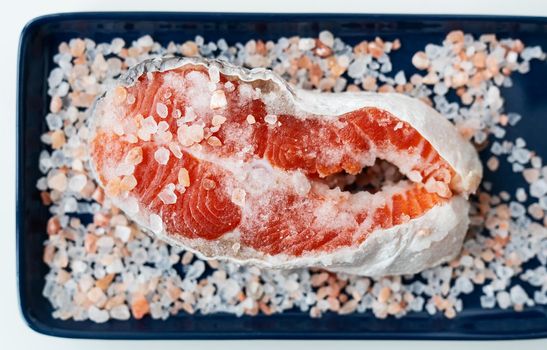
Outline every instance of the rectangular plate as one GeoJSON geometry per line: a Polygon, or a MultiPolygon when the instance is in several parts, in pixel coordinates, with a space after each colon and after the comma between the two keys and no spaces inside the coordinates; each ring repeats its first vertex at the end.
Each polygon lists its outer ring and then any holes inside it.
{"type": "MultiPolygon", "coordinates": [[[[44,146],[40,141],[40,135],[47,130],[44,117],[48,111],[47,77],[54,65],[52,58],[60,42],[75,37],[87,37],[99,42],[109,41],[115,37],[122,37],[128,42],[146,34],[152,35],[155,40],[165,44],[172,40],[180,43],[199,35],[208,40],[224,38],[231,44],[252,39],[275,40],[282,36],[316,36],[320,30],[329,30],[351,45],[380,36],[386,40],[400,38],[403,44],[401,49],[391,55],[395,71],[403,68],[407,73],[415,71],[410,62],[411,55],[429,43],[440,43],[449,30],[460,29],[472,34],[495,33],[500,37],[520,38],[528,45],[539,45],[547,49],[547,22],[545,18],[395,15],[295,14],[146,13],[76,13],[40,17],[30,22],[22,32],[20,43],[18,82],[17,217],[18,278],[20,304],[23,315],[30,327],[39,332],[55,336],[85,338],[165,339],[276,338],[321,339],[325,338],[366,339],[506,339],[547,337],[547,306],[536,306],[519,313],[501,309],[485,310],[480,308],[477,295],[463,296],[465,308],[455,319],[449,320],[439,314],[431,316],[426,313],[411,313],[402,319],[377,320],[371,312],[341,316],[329,313],[318,319],[311,319],[307,313],[292,311],[270,316],[239,317],[223,314],[201,315],[180,314],[164,321],[147,318],[141,320],[113,321],[103,324],[52,319],[50,303],[41,295],[48,267],[42,262],[42,254],[48,210],[41,202],[35,186],[39,177],[38,156],[44,146]]],[[[544,80],[547,75],[546,63],[532,62],[532,74],[514,74],[514,87],[503,90],[507,110],[521,113],[526,120],[507,130],[509,140],[523,135],[531,149],[540,151],[542,157],[547,158],[547,124],[543,120],[547,114],[547,100],[544,95],[544,80]]],[[[512,193],[523,180],[507,168],[494,173],[487,172],[486,176],[498,191],[504,189],[512,193]]]]}

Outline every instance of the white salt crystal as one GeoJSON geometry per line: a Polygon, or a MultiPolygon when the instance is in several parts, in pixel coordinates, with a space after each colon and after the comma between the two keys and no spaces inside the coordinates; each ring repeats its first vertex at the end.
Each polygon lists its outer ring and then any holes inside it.
{"type": "Polygon", "coordinates": [[[404,71],[401,70],[395,75],[394,79],[396,84],[398,85],[402,85],[406,84],[407,80],[404,71]]]}
{"type": "Polygon", "coordinates": [[[78,260],[74,260],[71,264],[71,269],[73,273],[78,274],[82,273],[86,271],[88,266],[84,261],[78,260]]]}
{"type": "Polygon", "coordinates": [[[467,267],[471,267],[473,264],[473,259],[472,257],[468,255],[465,255],[460,258],[460,264],[463,266],[467,267]]]}
{"type": "Polygon", "coordinates": [[[99,238],[96,243],[98,248],[100,248],[108,251],[111,250],[115,243],[112,237],[108,236],[103,236],[99,238]]]}
{"type": "Polygon", "coordinates": [[[256,121],[254,116],[252,114],[248,114],[246,119],[247,123],[251,125],[254,124],[255,124],[256,121]]]}
{"type": "Polygon", "coordinates": [[[304,51],[310,50],[314,48],[315,46],[315,40],[311,38],[301,38],[298,43],[298,46],[299,50],[304,51]]]}
{"type": "Polygon", "coordinates": [[[129,238],[131,234],[131,228],[127,226],[121,225],[117,225],[115,228],[115,233],[114,231],[115,236],[121,240],[123,242],[128,242],[129,238]]]}
{"type": "Polygon", "coordinates": [[[328,31],[321,31],[319,34],[319,40],[324,44],[327,46],[332,48],[334,44],[334,38],[332,33],[328,31]]]}
{"type": "Polygon", "coordinates": [[[123,272],[124,268],[124,266],[120,258],[116,258],[118,259],[114,259],[111,263],[106,266],[106,271],[108,274],[112,274],[119,273],[123,272]]]}
{"type": "Polygon", "coordinates": [[[49,129],[52,130],[58,130],[62,128],[63,126],[63,121],[61,117],[59,115],[49,113],[46,117],[46,121],[49,129]]]}
{"type": "Polygon", "coordinates": [[[91,306],[88,310],[88,313],[89,319],[97,323],[104,323],[108,321],[109,319],[109,315],[108,311],[99,309],[95,306],[91,306]]]}
{"type": "Polygon", "coordinates": [[[170,152],[164,147],[160,147],[155,151],[154,156],[155,160],[160,164],[162,165],[166,165],[168,163],[170,155],[170,152]]]}
{"type": "Polygon", "coordinates": [[[184,277],[186,279],[190,280],[194,280],[201,276],[205,271],[205,264],[204,262],[200,260],[196,260],[189,268],[184,277]]]}
{"type": "Polygon", "coordinates": [[[219,293],[221,298],[226,301],[230,301],[236,297],[240,291],[241,289],[237,282],[233,279],[228,279],[220,286],[219,287],[219,293]]]}
{"type": "Polygon", "coordinates": [[[58,86],[63,80],[63,76],[64,74],[62,69],[60,68],[54,68],[50,73],[48,79],[48,84],[50,88],[53,88],[58,86]]]}
{"type": "Polygon", "coordinates": [[[473,283],[466,277],[461,276],[456,279],[455,286],[463,293],[468,294],[472,292],[474,288],[473,283]]]}
{"type": "Polygon", "coordinates": [[[488,295],[484,295],[480,297],[480,303],[482,308],[492,308],[494,307],[496,302],[496,298],[494,296],[488,295]]]}
{"type": "Polygon", "coordinates": [[[508,308],[511,304],[511,298],[509,293],[505,291],[501,291],[497,293],[496,297],[498,304],[500,308],[504,309],[508,308]]]}
{"type": "Polygon", "coordinates": [[[526,211],[525,207],[520,203],[512,201],[511,203],[510,201],[509,207],[511,214],[511,216],[517,218],[525,215],[526,211]]]}
{"type": "Polygon", "coordinates": [[[525,304],[528,299],[528,297],[524,289],[519,285],[515,285],[510,289],[510,293],[511,301],[515,304],[525,304]]]}
{"type": "Polygon", "coordinates": [[[143,48],[148,48],[152,46],[153,46],[154,43],[152,38],[150,35],[146,35],[141,37],[137,40],[137,46],[143,48]]]}
{"type": "Polygon", "coordinates": [[[163,222],[160,216],[159,216],[155,214],[151,214],[149,217],[150,227],[153,232],[157,234],[161,233],[163,229],[163,222]]]}
{"type": "Polygon", "coordinates": [[[547,194],[547,181],[544,179],[540,179],[531,184],[530,189],[530,194],[532,197],[539,198],[547,194]]]}
{"type": "Polygon", "coordinates": [[[531,47],[527,47],[522,51],[521,56],[523,60],[528,61],[535,58],[538,59],[542,57],[543,53],[542,48],[539,46],[535,46],[531,47]]]}
{"type": "Polygon", "coordinates": [[[224,108],[227,104],[227,102],[226,97],[224,91],[220,90],[215,90],[212,95],[211,97],[210,104],[210,108],[213,109],[217,109],[224,108]]]}
{"type": "Polygon", "coordinates": [[[124,304],[120,305],[118,305],[113,307],[110,311],[110,314],[111,318],[118,320],[127,320],[130,318],[130,314],[128,306],[124,304]]]}
{"type": "Polygon", "coordinates": [[[82,174],[78,174],[71,177],[68,183],[68,189],[74,192],[79,192],[84,188],[87,183],[87,177],[82,174]]]}
{"type": "Polygon", "coordinates": [[[265,122],[271,125],[275,125],[276,124],[278,119],[277,115],[267,114],[264,119],[265,122]]]}
{"type": "Polygon", "coordinates": [[[534,292],[534,302],[540,305],[547,305],[547,295],[545,291],[544,290],[543,292],[538,290],[534,292]]]}
{"type": "Polygon", "coordinates": [[[508,113],[507,115],[508,119],[508,123],[512,126],[516,125],[522,118],[520,114],[514,113],[508,113]]]}
{"type": "Polygon", "coordinates": [[[138,201],[136,198],[132,197],[129,197],[124,200],[124,210],[129,214],[137,214],[139,211],[139,206],[138,201]]]}

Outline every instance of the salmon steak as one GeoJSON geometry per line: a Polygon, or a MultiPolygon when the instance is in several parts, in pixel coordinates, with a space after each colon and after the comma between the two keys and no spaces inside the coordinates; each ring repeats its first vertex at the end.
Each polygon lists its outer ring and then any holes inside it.
{"type": "MultiPolygon", "coordinates": [[[[129,70],[116,84],[97,100],[91,112],[88,148],[91,168],[106,197],[139,225],[170,244],[190,250],[205,259],[224,259],[271,268],[320,267],[332,271],[371,276],[415,273],[453,258],[458,254],[468,227],[469,195],[475,191],[482,177],[482,167],[475,149],[446,118],[420,100],[394,93],[369,93],[365,92],[321,93],[293,88],[273,72],[265,69],[248,70],[222,61],[197,58],[160,58],[142,62],[129,70]],[[350,183],[372,168],[378,169],[379,162],[388,162],[402,175],[371,190],[350,190],[333,184],[339,179],[350,183]]],[[[378,179],[369,172],[367,178],[378,179]]]]}

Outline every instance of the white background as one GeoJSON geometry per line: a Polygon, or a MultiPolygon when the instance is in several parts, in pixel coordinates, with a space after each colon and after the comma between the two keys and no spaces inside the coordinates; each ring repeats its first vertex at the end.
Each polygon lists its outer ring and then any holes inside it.
{"type": "Polygon", "coordinates": [[[16,67],[17,47],[20,32],[25,24],[34,17],[50,13],[80,11],[198,11],[253,12],[330,12],[365,13],[493,14],[541,16],[547,16],[547,0],[416,0],[357,0],[351,1],[329,0],[251,0],[226,0],[222,1],[200,0],[144,0],[123,1],[119,0],[89,0],[85,1],[53,0],[8,0],[3,2],[0,23],[0,67],[2,71],[0,82],[0,227],[0,312],[0,340],[4,349],[35,349],[46,350],[114,348],[119,349],[173,349],[196,348],[200,350],[225,348],[252,349],[259,347],[263,349],[331,349],[340,346],[345,348],[374,349],[443,349],[547,349],[547,339],[527,341],[495,342],[444,342],[346,341],[342,343],[331,341],[155,341],[108,341],[59,339],[38,334],[28,328],[21,318],[18,308],[15,268],[15,140],[16,67]]]}

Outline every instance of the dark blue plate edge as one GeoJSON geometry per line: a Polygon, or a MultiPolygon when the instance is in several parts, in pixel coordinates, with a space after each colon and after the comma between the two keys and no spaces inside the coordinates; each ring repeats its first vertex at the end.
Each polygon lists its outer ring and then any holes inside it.
{"type": "Polygon", "coordinates": [[[70,19],[92,19],[100,15],[103,19],[116,18],[122,16],[136,19],[145,14],[152,19],[179,19],[182,14],[188,19],[243,18],[270,18],[280,16],[290,20],[302,19],[359,18],[365,17],[388,20],[406,19],[453,20],[493,21],[492,22],[509,21],[547,24],[547,17],[531,16],[482,15],[410,14],[362,14],[340,13],[333,14],[325,13],[240,13],[236,12],[220,13],[193,12],[73,12],[48,14],[31,19],[23,28],[20,34],[17,67],[16,144],[16,248],[17,252],[16,271],[19,311],[26,324],[34,331],[48,336],[81,339],[184,339],[209,340],[232,339],[330,339],[413,340],[506,340],[547,338],[547,331],[533,332],[526,334],[466,334],[455,336],[453,332],[440,332],[421,335],[406,332],[371,334],[325,332],[321,333],[299,332],[300,333],[268,332],[256,331],[252,333],[219,331],[213,332],[186,333],[182,331],[161,333],[155,336],[147,332],[136,332],[96,333],[92,337],[88,331],[73,330],[51,327],[29,315],[23,292],[26,287],[19,273],[25,263],[20,252],[23,248],[22,231],[24,217],[22,215],[25,199],[20,179],[25,175],[21,160],[25,153],[23,113],[23,82],[26,75],[23,66],[27,41],[31,33],[42,25],[52,22],[70,19]]]}

